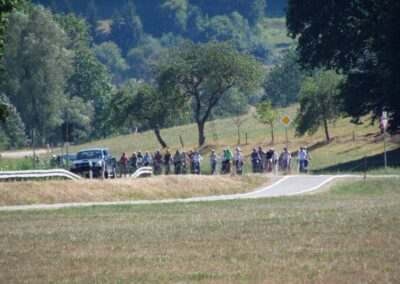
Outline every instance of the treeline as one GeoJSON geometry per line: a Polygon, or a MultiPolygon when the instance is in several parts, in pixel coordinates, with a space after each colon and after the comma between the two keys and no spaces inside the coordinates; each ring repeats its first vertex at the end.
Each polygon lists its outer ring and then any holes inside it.
{"type": "Polygon", "coordinates": [[[130,49],[138,48],[142,50],[148,48],[149,40],[156,50],[158,46],[175,46],[184,39],[188,39],[194,42],[207,42],[213,39],[224,41],[229,40],[233,41],[239,50],[245,50],[263,60],[269,62],[274,61],[271,57],[271,47],[263,34],[262,20],[266,17],[267,12],[272,9],[274,15],[284,16],[284,8],[287,0],[272,1],[262,0],[223,0],[219,1],[203,0],[159,0],[137,1],[130,0],[108,1],[96,1],[64,0],[60,1],[44,0],[34,0],[33,2],[42,4],[50,9],[55,13],[62,13],[67,14],[72,12],[86,18],[91,27],[94,43],[99,44],[106,41],[113,41],[121,50],[124,57],[132,53],[138,52],[130,49]]]}
{"type": "MultiPolygon", "coordinates": [[[[7,15],[7,25],[3,35],[5,45],[0,64],[4,70],[0,74],[0,102],[7,106],[5,122],[0,122],[0,143],[2,148],[15,148],[27,146],[31,144],[44,145],[48,143],[55,145],[65,139],[62,134],[63,125],[68,124],[68,140],[80,143],[122,133],[128,133],[132,127],[138,127],[142,130],[166,127],[196,121],[189,103],[186,114],[166,119],[157,117],[159,112],[174,112],[174,105],[164,107],[158,111],[154,111],[154,100],[150,99],[149,104],[135,110],[119,105],[122,94],[132,94],[134,99],[144,93],[151,98],[152,92],[143,92],[145,81],[150,86],[155,84],[155,69],[171,51],[170,46],[182,46],[183,40],[170,39],[175,44],[168,44],[166,39],[157,40],[151,36],[137,33],[141,43],[124,54],[119,45],[135,46],[135,37],[128,37],[132,30],[124,25],[128,22],[114,19],[111,26],[120,33],[120,37],[97,44],[93,40],[91,28],[86,19],[74,14],[54,13],[40,5],[20,1],[17,9],[7,15]],[[155,114],[151,120],[147,119],[150,112],[155,114]],[[118,43],[118,39],[125,40],[118,43]]],[[[247,112],[247,99],[243,94],[232,89],[226,96],[212,102],[212,112],[207,113],[207,118],[226,115],[233,112],[237,115],[247,112]],[[241,105],[233,107],[228,105],[241,105]]],[[[131,20],[130,24],[135,24],[136,14],[128,14],[134,10],[122,9],[131,20]]],[[[235,44],[228,45],[239,53],[235,44]]],[[[223,50],[233,50],[223,46],[223,50]]],[[[207,90],[213,85],[208,83],[207,90]]],[[[255,91],[253,96],[259,96],[255,91]]]]}

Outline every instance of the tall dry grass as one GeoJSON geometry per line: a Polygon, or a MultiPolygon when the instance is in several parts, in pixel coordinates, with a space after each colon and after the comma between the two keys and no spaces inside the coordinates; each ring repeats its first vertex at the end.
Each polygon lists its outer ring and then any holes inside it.
{"type": "Polygon", "coordinates": [[[137,179],[131,179],[125,178],[114,180],[104,180],[54,181],[34,181],[18,182],[0,183],[0,205],[47,204],[73,202],[125,201],[130,200],[156,200],[172,198],[183,198],[248,192],[256,187],[268,182],[267,177],[255,176],[205,176],[188,175],[184,176],[156,176],[151,178],[137,179]]]}

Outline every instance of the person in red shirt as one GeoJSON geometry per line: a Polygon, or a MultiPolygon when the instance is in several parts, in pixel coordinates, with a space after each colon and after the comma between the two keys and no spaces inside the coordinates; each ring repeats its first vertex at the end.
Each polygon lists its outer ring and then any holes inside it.
{"type": "Polygon", "coordinates": [[[126,178],[127,172],[127,168],[129,161],[128,157],[127,157],[125,152],[124,151],[121,157],[119,163],[120,161],[120,166],[121,172],[120,171],[120,176],[121,178],[123,174],[126,178]]]}

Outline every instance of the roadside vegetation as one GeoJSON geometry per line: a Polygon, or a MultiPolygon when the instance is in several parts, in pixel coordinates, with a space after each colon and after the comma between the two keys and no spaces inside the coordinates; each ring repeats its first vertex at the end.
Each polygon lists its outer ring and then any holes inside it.
{"type": "Polygon", "coordinates": [[[315,195],[222,202],[80,208],[46,211],[0,212],[0,273],[2,282],[93,282],[211,282],[215,283],[238,282],[266,282],[270,283],[295,282],[365,282],[394,283],[400,279],[400,257],[398,250],[400,243],[400,191],[397,179],[387,180],[370,180],[338,183],[332,190],[315,195]]]}
{"type": "Polygon", "coordinates": [[[264,186],[274,180],[263,176],[249,176],[249,175],[230,177],[231,176],[205,176],[188,175],[186,176],[159,176],[149,179],[139,179],[133,180],[129,179],[107,180],[51,181],[25,181],[0,183],[0,206],[39,204],[69,203],[74,202],[98,202],[144,200],[176,199],[203,196],[221,195],[251,192],[262,185],[264,186]]]}

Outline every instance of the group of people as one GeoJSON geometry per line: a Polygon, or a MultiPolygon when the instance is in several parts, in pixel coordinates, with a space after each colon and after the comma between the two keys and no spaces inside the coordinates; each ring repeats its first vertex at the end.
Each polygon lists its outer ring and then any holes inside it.
{"type": "MultiPolygon", "coordinates": [[[[287,173],[291,171],[292,165],[292,155],[285,146],[282,152],[278,155],[274,148],[271,147],[266,153],[261,146],[258,149],[254,148],[251,154],[252,168],[253,173],[268,173],[272,172],[276,174],[279,167],[282,172],[287,173]]],[[[306,146],[301,146],[297,153],[298,172],[303,173],[308,172],[308,164],[311,157],[308,151],[306,146]]]]}
{"type": "Polygon", "coordinates": [[[187,153],[184,151],[180,152],[178,149],[173,155],[168,149],[163,156],[158,149],[155,153],[151,154],[146,151],[143,156],[140,150],[137,153],[133,153],[129,159],[124,152],[119,161],[121,176],[130,173],[134,173],[139,167],[152,167],[154,175],[158,175],[162,174],[163,164],[164,166],[164,174],[171,174],[171,169],[173,164],[173,170],[175,174],[185,174],[189,172],[193,174],[201,174],[201,162],[203,159],[199,152],[194,149],[187,153]]]}
{"type": "MultiPolygon", "coordinates": [[[[146,151],[143,155],[140,150],[129,158],[124,152],[119,160],[120,172],[120,176],[134,173],[139,167],[152,167],[154,175],[160,175],[163,171],[163,167],[166,175],[170,174],[173,166],[173,174],[201,174],[202,170],[201,166],[203,158],[197,150],[191,150],[188,152],[176,150],[173,155],[169,149],[163,155],[159,150],[152,154],[146,151]]],[[[283,173],[288,173],[292,166],[292,157],[290,152],[285,147],[279,156],[272,146],[266,153],[261,146],[258,149],[254,148],[250,156],[253,173],[277,173],[279,166],[283,173]]],[[[211,150],[209,157],[210,167],[210,174],[229,174],[233,172],[240,175],[243,173],[243,169],[245,157],[238,146],[233,152],[229,148],[225,148],[220,155],[216,154],[215,150],[211,150]]],[[[299,167],[299,172],[303,173],[307,172],[310,155],[305,146],[301,146],[297,153],[297,160],[299,167]]]]}
{"type": "Polygon", "coordinates": [[[218,159],[218,156],[213,149],[209,157],[210,161],[211,174],[218,174],[218,160],[220,160],[221,167],[220,172],[222,174],[230,174],[232,171],[232,165],[235,169],[235,173],[241,175],[243,171],[243,167],[245,160],[245,158],[240,148],[238,146],[234,152],[233,152],[228,148],[223,149],[222,153],[220,155],[218,159]]]}

